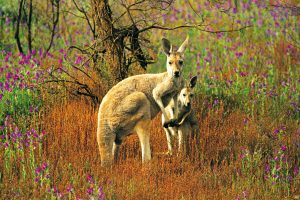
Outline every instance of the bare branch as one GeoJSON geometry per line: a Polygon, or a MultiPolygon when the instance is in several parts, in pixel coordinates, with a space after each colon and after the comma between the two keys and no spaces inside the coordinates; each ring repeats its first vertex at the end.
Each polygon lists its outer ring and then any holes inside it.
{"type": "Polygon", "coordinates": [[[197,11],[195,10],[190,1],[191,0],[187,0],[188,3],[193,12],[200,18],[201,18],[203,24],[204,23],[204,19],[203,16],[199,15],[197,11]]]}
{"type": "Polygon", "coordinates": [[[201,29],[200,27],[205,27],[208,25],[204,25],[198,24],[200,25],[184,25],[173,27],[163,27],[165,26],[152,25],[140,30],[139,32],[143,32],[147,31],[151,29],[157,29],[169,31],[178,29],[187,28],[194,28],[200,31],[211,33],[220,33],[231,32],[235,32],[240,31],[247,28],[253,27],[252,25],[248,25],[240,28],[227,30],[221,30],[213,31],[205,29],[201,29]]]}
{"type": "Polygon", "coordinates": [[[88,25],[90,28],[93,34],[94,39],[96,38],[95,25],[94,23],[93,26],[89,18],[86,9],[85,11],[83,7],[80,8],[76,1],[77,0],[72,0],[74,4],[78,11],[82,13],[84,15],[84,19],[87,21],[88,25]]]}
{"type": "Polygon", "coordinates": [[[20,24],[22,13],[22,11],[24,0],[20,0],[18,14],[17,23],[16,28],[15,37],[17,44],[18,49],[20,53],[23,53],[23,50],[22,45],[20,39],[19,33],[20,29],[20,24]]]}
{"type": "Polygon", "coordinates": [[[182,25],[174,27],[167,27],[156,25],[152,25],[144,28],[140,30],[139,29],[139,33],[141,33],[152,29],[156,29],[165,30],[169,31],[183,28],[197,28],[199,26],[199,27],[204,26],[206,25],[203,25],[199,24],[201,25],[182,25]]]}
{"type": "Polygon", "coordinates": [[[54,37],[56,33],[56,28],[58,24],[59,20],[60,3],[60,0],[51,0],[52,6],[51,5],[52,9],[52,25],[51,36],[49,44],[45,52],[45,56],[46,54],[51,48],[53,43],[54,37]],[[56,7],[56,11],[55,9],[54,7],[56,7]]]}
{"type": "MultiPolygon", "coordinates": [[[[99,99],[97,95],[93,94],[91,90],[89,89],[88,85],[84,84],[81,83],[77,81],[73,81],[60,79],[51,79],[53,80],[48,80],[43,83],[43,84],[54,83],[61,83],[62,86],[71,94],[77,96],[77,95],[81,95],[86,96],[91,98],[95,106],[99,104],[99,99]],[[73,89],[69,87],[66,83],[74,86],[78,89],[73,89]],[[83,90],[85,91],[82,91],[83,90]]],[[[55,76],[54,78],[56,78],[55,76]]]]}
{"type": "Polygon", "coordinates": [[[32,21],[32,17],[33,9],[32,0],[30,0],[29,3],[29,15],[27,24],[28,30],[28,47],[30,52],[32,52],[32,33],[31,29],[32,25],[31,27],[32,21]]]}

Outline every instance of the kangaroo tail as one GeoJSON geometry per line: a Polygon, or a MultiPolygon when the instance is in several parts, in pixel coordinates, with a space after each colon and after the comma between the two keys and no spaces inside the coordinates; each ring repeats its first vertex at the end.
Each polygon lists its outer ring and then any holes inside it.
{"type": "Polygon", "coordinates": [[[102,119],[99,113],[98,118],[97,137],[97,141],[101,159],[101,166],[106,167],[112,166],[113,162],[113,146],[116,136],[108,127],[105,121],[105,119],[102,119]]]}

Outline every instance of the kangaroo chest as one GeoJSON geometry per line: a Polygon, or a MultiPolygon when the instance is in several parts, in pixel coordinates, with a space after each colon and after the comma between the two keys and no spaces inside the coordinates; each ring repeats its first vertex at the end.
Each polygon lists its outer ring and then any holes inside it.
{"type": "MultiPolygon", "coordinates": [[[[166,82],[169,82],[167,87],[166,88],[167,91],[166,94],[161,97],[162,102],[165,108],[166,107],[167,107],[172,99],[177,95],[182,88],[184,83],[182,78],[175,78],[177,79],[172,79],[166,82]]],[[[158,106],[153,98],[152,97],[153,102],[152,103],[153,106],[151,108],[151,116],[153,117],[157,116],[156,115],[160,110],[159,106],[158,106]]]]}
{"type": "MultiPolygon", "coordinates": [[[[184,116],[191,111],[191,106],[185,106],[179,102],[178,103],[178,121],[181,121],[184,116]]],[[[174,111],[174,108],[173,109],[174,111]]]]}

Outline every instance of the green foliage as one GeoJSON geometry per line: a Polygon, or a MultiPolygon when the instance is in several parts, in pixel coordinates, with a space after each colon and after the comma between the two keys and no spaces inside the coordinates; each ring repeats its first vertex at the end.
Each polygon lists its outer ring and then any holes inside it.
{"type": "MultiPolygon", "coordinates": [[[[166,25],[174,26],[200,20],[199,15],[209,22],[204,31],[189,29],[184,32],[171,31],[163,35],[178,45],[184,40],[187,33],[190,37],[190,44],[185,53],[184,77],[187,79],[195,75],[199,76],[196,91],[199,97],[203,97],[202,122],[209,116],[223,109],[222,120],[235,111],[243,112],[245,127],[243,131],[255,139],[268,137],[272,147],[265,148],[257,142],[253,151],[249,150],[252,144],[243,147],[240,157],[236,158],[237,152],[230,152],[236,157],[231,160],[237,172],[232,174],[232,180],[222,180],[214,171],[204,172],[209,183],[223,195],[227,191],[214,186],[223,181],[228,188],[235,187],[239,199],[257,198],[255,193],[248,194],[258,188],[264,197],[280,198],[279,194],[291,199],[293,185],[300,185],[299,162],[299,153],[292,152],[299,149],[298,131],[291,142],[292,132],[298,129],[300,117],[300,83],[299,52],[295,46],[300,40],[298,19],[283,8],[268,8],[264,1],[229,1],[233,6],[220,12],[219,1],[202,1],[190,0],[191,4],[197,9],[197,14],[190,11],[188,6],[183,6],[183,1],[177,1],[165,20],[166,25]],[[270,127],[260,124],[266,116],[271,119],[272,127],[283,124],[291,124],[288,131],[283,128],[272,131],[270,127]],[[247,124],[249,119],[253,120],[253,133],[249,131],[251,127],[247,124]],[[248,25],[252,27],[245,29],[239,29],[248,25]]],[[[77,165],[73,167],[69,162],[67,169],[53,177],[50,172],[56,173],[59,169],[53,169],[61,159],[57,157],[54,164],[47,160],[50,156],[44,151],[49,142],[45,142],[44,132],[36,130],[43,128],[43,124],[52,122],[38,122],[41,109],[46,107],[43,103],[39,86],[45,80],[43,75],[53,69],[59,79],[66,81],[78,72],[67,61],[65,47],[80,43],[86,45],[93,39],[91,33],[82,20],[71,15],[64,15],[55,38],[53,53],[46,57],[42,57],[43,52],[33,52],[20,55],[16,52],[14,34],[14,23],[12,19],[16,16],[18,8],[18,0],[0,0],[0,11],[5,14],[0,18],[0,47],[3,51],[0,55],[0,147],[3,166],[0,166],[0,189],[4,180],[10,183],[15,179],[29,183],[31,189],[46,199],[76,199],[82,193],[91,198],[103,198],[116,199],[119,185],[104,182],[101,177],[94,179],[89,173],[93,170],[91,166],[93,161],[84,159],[83,170],[88,176],[84,184],[77,165]],[[63,192],[58,190],[56,181],[61,179],[68,176],[69,183],[63,192]],[[70,74],[62,73],[64,70],[69,71],[74,70],[70,74]]],[[[48,13],[42,12],[44,7],[35,4],[35,10],[33,23],[34,49],[44,49],[49,41],[48,13]]],[[[159,52],[157,63],[148,68],[149,72],[156,73],[165,71],[165,55],[159,52]]],[[[134,197],[141,184],[131,179],[125,184],[130,196],[134,197]]],[[[91,69],[89,65],[82,62],[88,58],[76,55],[69,60],[74,60],[74,65],[91,69]]],[[[27,50],[26,27],[23,22],[20,37],[27,50]]],[[[201,170],[206,167],[206,162],[210,162],[209,158],[204,158],[198,166],[191,170],[201,170]]],[[[186,169],[177,168],[175,173],[189,175],[186,169]]],[[[213,120],[208,123],[208,127],[218,124],[215,128],[223,125],[213,120]]],[[[89,3],[85,1],[80,4],[86,10],[90,9],[89,3]]],[[[153,34],[153,40],[160,41],[162,34],[153,34]]],[[[159,187],[156,182],[156,189],[146,191],[159,193],[159,187]]],[[[187,194],[183,193],[181,199],[190,199],[187,194]]],[[[83,140],[78,135],[78,144],[83,140]]],[[[10,186],[15,189],[23,186],[10,186]]],[[[161,43],[156,42],[157,49],[161,43]]],[[[63,143],[65,148],[71,148],[63,143]]],[[[242,145],[243,141],[235,145],[242,145]]],[[[105,70],[101,73],[106,76],[105,70]]]]}
{"type": "Polygon", "coordinates": [[[19,1],[17,0],[0,0],[0,10],[2,14],[2,15],[11,17],[15,17],[17,15],[19,6],[17,5],[19,5],[19,1]]]}

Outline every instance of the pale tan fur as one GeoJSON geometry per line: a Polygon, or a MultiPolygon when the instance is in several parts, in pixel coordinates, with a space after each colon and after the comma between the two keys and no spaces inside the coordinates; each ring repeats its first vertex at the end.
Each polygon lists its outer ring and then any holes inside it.
{"type": "MultiPolygon", "coordinates": [[[[196,77],[193,77],[190,83],[186,84],[186,85],[180,92],[176,98],[172,99],[169,104],[166,108],[168,116],[172,115],[172,112],[174,112],[175,106],[174,102],[177,101],[178,118],[178,122],[176,127],[172,127],[164,128],[166,134],[168,146],[168,154],[173,154],[173,142],[174,138],[178,138],[178,152],[185,155],[187,152],[187,143],[188,137],[192,135],[196,136],[197,144],[199,144],[199,124],[195,114],[191,107],[192,99],[194,95],[193,89],[196,83],[196,77]]],[[[162,123],[164,124],[166,119],[162,115],[162,123]]]]}
{"type": "Polygon", "coordinates": [[[167,56],[167,72],[156,74],[147,74],[132,76],[120,82],[112,88],[105,96],[102,101],[99,109],[98,118],[97,138],[101,159],[101,166],[111,166],[115,158],[117,158],[119,147],[125,137],[134,132],[138,134],[142,150],[142,160],[143,162],[151,159],[151,153],[149,140],[150,138],[150,120],[153,119],[160,110],[168,121],[168,118],[166,114],[165,107],[176,94],[181,90],[184,85],[183,80],[181,76],[183,64],[183,54],[188,42],[188,37],[177,51],[173,53],[171,45],[168,40],[163,39],[163,43],[164,51],[167,56]]]}

